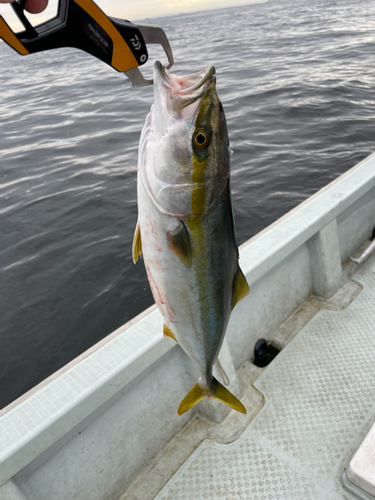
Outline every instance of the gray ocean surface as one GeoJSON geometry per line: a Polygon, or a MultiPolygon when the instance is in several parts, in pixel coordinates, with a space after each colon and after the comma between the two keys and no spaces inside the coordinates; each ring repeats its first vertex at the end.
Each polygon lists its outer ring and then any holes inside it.
{"type": "MultiPolygon", "coordinates": [[[[134,265],[131,256],[132,240],[137,217],[136,196],[137,147],[143,123],[153,101],[152,88],[132,89],[129,80],[106,65],[79,51],[66,49],[22,57],[0,42],[0,408],[5,406],[153,303],[142,261],[134,265]]],[[[257,233],[375,150],[375,3],[367,0],[272,0],[267,3],[185,14],[147,20],[164,28],[170,40],[176,61],[173,71],[180,74],[194,73],[209,65],[216,66],[218,92],[225,109],[232,150],[232,196],[239,245],[257,233]]],[[[161,49],[152,48],[149,59],[166,61],[161,49]]],[[[152,66],[148,63],[145,72],[150,75],[152,66]]]]}

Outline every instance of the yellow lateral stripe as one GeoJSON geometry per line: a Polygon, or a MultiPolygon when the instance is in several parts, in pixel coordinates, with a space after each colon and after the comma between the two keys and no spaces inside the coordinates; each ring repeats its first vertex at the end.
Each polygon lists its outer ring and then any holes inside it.
{"type": "Polygon", "coordinates": [[[187,225],[189,226],[192,243],[194,270],[199,300],[199,306],[201,318],[206,317],[208,312],[207,309],[208,305],[206,300],[207,290],[209,286],[207,271],[207,260],[205,248],[204,228],[202,223],[202,219],[199,215],[198,217],[191,217],[187,218],[187,225]]]}
{"type": "MultiPolygon", "coordinates": [[[[196,216],[205,214],[206,190],[205,184],[206,180],[206,172],[208,156],[206,150],[205,152],[201,151],[203,156],[195,151],[193,146],[193,156],[192,160],[193,164],[192,177],[192,181],[195,185],[192,195],[192,214],[196,216]]],[[[201,102],[199,108],[195,124],[195,128],[194,135],[202,127],[202,123],[207,119],[207,115],[211,116],[210,109],[210,89],[207,89],[206,93],[201,102]]]]}
{"type": "Polygon", "coordinates": [[[195,184],[195,185],[192,192],[192,199],[191,203],[192,211],[192,215],[196,216],[203,215],[205,212],[205,186],[204,182],[199,184],[195,184]]]}
{"type": "Polygon", "coordinates": [[[200,160],[195,153],[193,155],[193,166],[192,181],[195,183],[201,183],[205,181],[205,177],[207,160],[208,159],[200,160]]]}
{"type": "Polygon", "coordinates": [[[0,15],[0,37],[8,44],[19,53],[22,55],[26,55],[30,53],[27,50],[18,39],[16,36],[2,17],[0,15]]]}
{"type": "Polygon", "coordinates": [[[111,38],[113,43],[113,51],[111,64],[116,70],[123,72],[138,67],[139,64],[129,47],[115,27],[101,9],[94,3],[90,0],[73,0],[82,8],[100,25],[111,38]]]}
{"type": "Polygon", "coordinates": [[[193,189],[191,205],[192,205],[192,215],[203,215],[205,212],[205,175],[207,160],[200,161],[195,153],[193,153],[193,162],[192,181],[195,185],[193,189]]]}
{"type": "MultiPolygon", "coordinates": [[[[187,217],[187,224],[190,230],[193,246],[193,256],[196,260],[195,265],[199,267],[205,266],[205,262],[200,259],[205,255],[204,238],[204,230],[202,222],[200,217],[187,217]]],[[[201,268],[197,273],[203,273],[199,275],[201,277],[205,274],[201,268]]]]}

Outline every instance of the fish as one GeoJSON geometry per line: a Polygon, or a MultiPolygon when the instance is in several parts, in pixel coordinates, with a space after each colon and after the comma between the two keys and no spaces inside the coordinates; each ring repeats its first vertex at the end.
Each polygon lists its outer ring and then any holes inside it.
{"type": "Polygon", "coordinates": [[[137,188],[138,218],[133,243],[133,263],[142,255],[154,300],[164,319],[163,333],[177,342],[192,360],[201,376],[182,401],[178,409],[178,415],[182,415],[205,397],[217,399],[239,412],[246,413],[244,405],[213,376],[213,368],[221,348],[231,312],[237,303],[249,293],[249,286],[239,266],[239,255],[236,240],[230,189],[230,159],[231,153],[224,111],[216,90],[215,67],[210,67],[192,75],[180,76],[171,73],[157,60],[154,65],[154,103],[143,127],[139,144],[137,188]]]}

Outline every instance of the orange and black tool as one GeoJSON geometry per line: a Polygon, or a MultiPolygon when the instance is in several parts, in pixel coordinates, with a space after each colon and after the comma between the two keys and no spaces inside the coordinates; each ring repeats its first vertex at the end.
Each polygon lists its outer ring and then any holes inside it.
{"type": "Polygon", "coordinates": [[[60,0],[56,17],[36,26],[32,26],[24,12],[25,0],[15,0],[11,5],[23,26],[24,30],[15,34],[4,19],[0,15],[0,37],[10,46],[20,54],[25,55],[56,48],[73,47],[80,49],[98,58],[120,72],[124,72],[132,82],[133,86],[143,86],[152,84],[152,80],[146,80],[138,68],[148,60],[148,53],[146,44],[159,44],[163,46],[168,58],[168,69],[173,65],[173,56],[169,42],[162,28],[154,26],[136,25],[129,21],[109,17],[91,0],[60,0]]]}

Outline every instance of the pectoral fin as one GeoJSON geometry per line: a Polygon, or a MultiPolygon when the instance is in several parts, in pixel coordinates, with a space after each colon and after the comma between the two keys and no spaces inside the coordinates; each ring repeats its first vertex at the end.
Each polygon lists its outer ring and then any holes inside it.
{"type": "Polygon", "coordinates": [[[180,223],[176,229],[172,230],[168,230],[166,233],[168,248],[175,253],[180,260],[186,267],[190,269],[192,265],[193,260],[192,255],[192,250],[190,241],[190,237],[187,229],[185,225],[181,220],[180,223]]]}
{"type": "Polygon", "coordinates": [[[132,254],[133,258],[133,262],[136,263],[140,255],[141,257],[142,255],[142,250],[141,239],[140,226],[138,221],[137,223],[133,241],[132,254]]]}
{"type": "Polygon", "coordinates": [[[193,406],[206,397],[211,397],[217,399],[225,404],[238,411],[245,414],[247,413],[243,404],[228,390],[216,379],[213,376],[210,387],[204,386],[201,379],[195,384],[182,401],[178,409],[178,415],[181,415],[193,407],[193,406]]]}
{"type": "Polygon", "coordinates": [[[164,324],[163,331],[163,333],[164,337],[168,337],[172,339],[177,343],[179,343],[178,342],[175,336],[172,332],[168,327],[168,326],[164,324]]]}
{"type": "Polygon", "coordinates": [[[250,288],[242,271],[239,266],[233,282],[232,303],[232,310],[236,304],[250,293],[250,288]]]}

